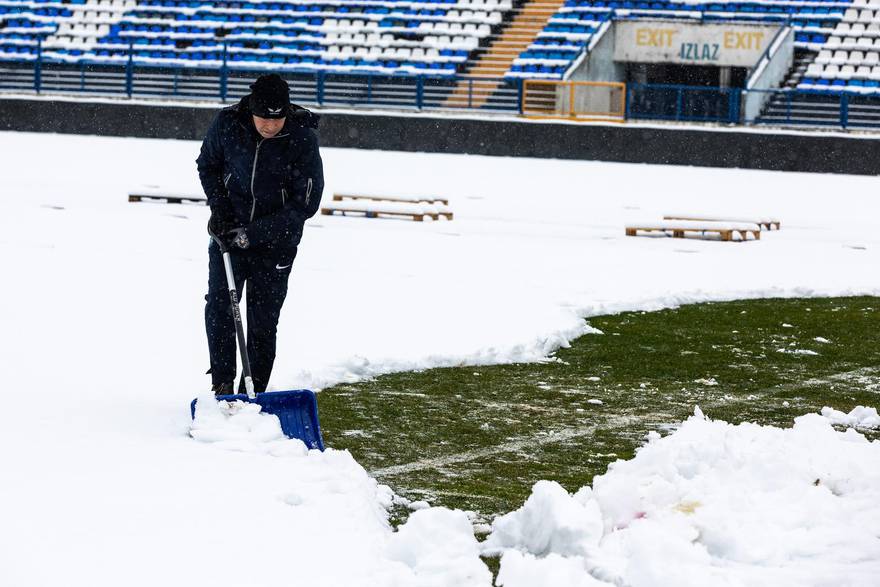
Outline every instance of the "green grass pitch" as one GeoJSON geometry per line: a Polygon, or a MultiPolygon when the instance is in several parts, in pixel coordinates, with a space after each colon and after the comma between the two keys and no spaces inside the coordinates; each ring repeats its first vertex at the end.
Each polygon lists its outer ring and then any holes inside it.
{"type": "MultiPolygon", "coordinates": [[[[349,450],[376,478],[407,498],[473,511],[482,522],[519,507],[537,479],[557,480],[571,492],[588,483],[614,460],[631,458],[649,431],[667,432],[699,406],[711,419],[789,426],[797,415],[820,410],[827,405],[847,412],[857,405],[878,406],[880,398],[880,298],[766,300],[700,304],[651,313],[635,312],[592,318],[588,322],[604,333],[585,335],[544,363],[436,369],[390,375],[360,383],[334,386],[318,394],[327,446],[349,450]]],[[[394,513],[397,523],[407,515],[403,509],[394,513]]]]}

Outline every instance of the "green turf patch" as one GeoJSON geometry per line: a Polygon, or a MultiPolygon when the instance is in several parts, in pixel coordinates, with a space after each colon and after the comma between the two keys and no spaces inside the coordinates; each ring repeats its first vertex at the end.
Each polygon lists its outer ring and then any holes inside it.
{"type": "Polygon", "coordinates": [[[654,313],[635,312],[592,318],[589,323],[604,333],[583,336],[546,363],[440,369],[390,375],[361,383],[341,385],[324,390],[319,396],[323,430],[328,446],[348,450],[381,481],[410,499],[474,511],[484,521],[520,506],[537,479],[557,480],[571,492],[588,483],[614,460],[631,458],[649,431],[668,431],[700,406],[709,417],[735,422],[749,421],[788,427],[796,416],[830,406],[847,412],[857,405],[880,405],[880,298],[841,298],[797,300],[766,300],[693,305],[654,313]]]}

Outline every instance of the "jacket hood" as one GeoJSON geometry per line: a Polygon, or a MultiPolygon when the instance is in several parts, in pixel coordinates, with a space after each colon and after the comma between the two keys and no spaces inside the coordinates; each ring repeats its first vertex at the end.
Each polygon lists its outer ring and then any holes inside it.
{"type": "MultiPolygon", "coordinates": [[[[283,130],[289,131],[297,127],[317,129],[319,124],[320,116],[301,106],[291,103],[290,108],[283,130]]],[[[238,104],[233,107],[237,112],[240,121],[246,126],[252,126],[252,122],[251,118],[252,114],[249,105],[250,94],[243,96],[238,104]]]]}

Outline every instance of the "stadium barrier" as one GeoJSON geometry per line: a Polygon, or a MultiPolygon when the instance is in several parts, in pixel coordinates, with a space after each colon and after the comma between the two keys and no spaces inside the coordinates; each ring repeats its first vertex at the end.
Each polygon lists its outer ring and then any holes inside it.
{"type": "MultiPolygon", "coordinates": [[[[863,128],[880,128],[880,96],[841,91],[721,88],[655,84],[628,84],[605,82],[575,82],[398,74],[354,73],[296,70],[284,73],[292,83],[291,99],[305,105],[380,108],[422,111],[449,110],[520,114],[535,118],[560,118],[572,120],[658,120],[731,124],[863,128]],[[765,105],[756,117],[754,107],[746,112],[742,104],[756,93],[763,93],[760,102],[765,105]]],[[[48,94],[88,94],[98,96],[232,101],[247,93],[254,77],[273,68],[243,68],[236,64],[212,69],[196,67],[171,67],[137,61],[132,50],[128,59],[116,65],[84,62],[73,64],[43,57],[40,51],[32,61],[0,61],[0,92],[48,94]]]]}
{"type": "MultiPolygon", "coordinates": [[[[137,60],[132,45],[127,59],[115,64],[90,62],[86,60],[75,63],[43,58],[41,50],[31,62],[15,61],[0,61],[0,91],[21,91],[42,94],[84,93],[93,95],[159,98],[207,99],[225,102],[236,100],[249,92],[249,84],[260,74],[276,70],[270,66],[256,68],[223,62],[219,68],[188,66],[169,66],[137,60]]],[[[461,78],[457,76],[423,74],[338,73],[319,70],[291,70],[283,73],[291,83],[291,98],[303,103],[324,106],[388,107],[414,110],[457,109],[520,113],[522,81],[497,78],[461,78]],[[494,89],[487,98],[484,87],[488,82],[494,89]],[[459,100],[448,100],[454,94],[459,100]]]]}
{"type": "Polygon", "coordinates": [[[558,118],[591,121],[601,121],[624,122],[626,117],[626,83],[606,82],[531,80],[523,81],[521,115],[532,118],[558,118]]]}
{"type": "Polygon", "coordinates": [[[741,89],[735,88],[724,88],[704,87],[664,84],[629,84],[627,92],[627,119],[642,119],[690,122],[711,122],[735,124],[740,122],[741,89]]]}

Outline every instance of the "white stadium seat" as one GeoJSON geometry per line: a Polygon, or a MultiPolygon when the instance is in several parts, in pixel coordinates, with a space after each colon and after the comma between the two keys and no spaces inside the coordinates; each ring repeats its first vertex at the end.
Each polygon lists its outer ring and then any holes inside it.
{"type": "Polygon", "coordinates": [[[818,63],[811,63],[808,67],[806,72],[806,76],[811,77],[820,77],[824,69],[822,65],[818,63]]]}
{"type": "Polygon", "coordinates": [[[837,77],[839,73],[839,67],[836,65],[827,65],[824,69],[821,77],[828,79],[832,79],[837,77]]]}

